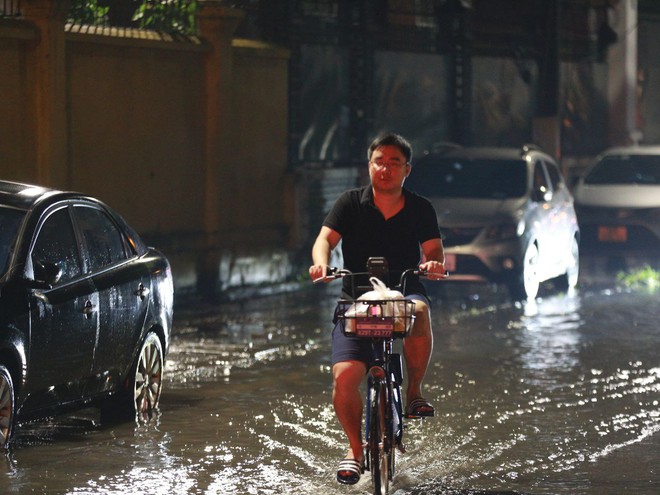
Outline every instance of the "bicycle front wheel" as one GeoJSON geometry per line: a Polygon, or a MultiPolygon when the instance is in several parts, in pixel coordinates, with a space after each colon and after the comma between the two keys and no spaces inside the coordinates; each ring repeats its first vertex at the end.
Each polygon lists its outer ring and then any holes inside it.
{"type": "Polygon", "coordinates": [[[390,438],[388,425],[387,388],[385,383],[379,380],[372,380],[369,389],[369,422],[367,448],[367,454],[369,458],[369,465],[371,472],[374,495],[389,495],[389,481],[391,477],[390,464],[393,459],[393,446],[390,438]]]}

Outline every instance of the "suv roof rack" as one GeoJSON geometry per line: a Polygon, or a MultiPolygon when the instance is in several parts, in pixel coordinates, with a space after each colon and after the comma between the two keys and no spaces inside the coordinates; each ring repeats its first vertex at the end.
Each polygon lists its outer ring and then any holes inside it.
{"type": "Polygon", "coordinates": [[[541,147],[533,143],[526,143],[521,146],[521,156],[531,151],[542,151],[541,147]]]}
{"type": "Polygon", "coordinates": [[[440,142],[436,142],[431,145],[430,149],[424,150],[423,154],[425,155],[446,152],[452,150],[461,149],[464,147],[461,145],[453,142],[445,141],[440,142]]]}

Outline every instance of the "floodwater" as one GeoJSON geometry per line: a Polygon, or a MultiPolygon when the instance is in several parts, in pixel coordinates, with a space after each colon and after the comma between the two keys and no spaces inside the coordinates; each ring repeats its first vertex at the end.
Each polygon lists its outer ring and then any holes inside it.
{"type": "MultiPolygon", "coordinates": [[[[655,495],[660,493],[660,310],[657,294],[621,291],[612,286],[585,286],[572,296],[549,291],[535,305],[517,306],[507,302],[506,294],[488,286],[466,286],[439,282],[433,287],[435,348],[424,391],[436,407],[436,418],[408,423],[404,439],[408,453],[399,456],[392,493],[397,495],[456,494],[618,494],[655,495]]],[[[0,463],[0,494],[341,494],[369,494],[369,473],[353,488],[336,484],[335,470],[346,449],[343,434],[332,413],[329,322],[338,286],[311,287],[307,290],[214,306],[179,307],[168,361],[160,414],[150,424],[139,426],[130,422],[102,423],[95,409],[19,426],[11,452],[0,463]]]]}

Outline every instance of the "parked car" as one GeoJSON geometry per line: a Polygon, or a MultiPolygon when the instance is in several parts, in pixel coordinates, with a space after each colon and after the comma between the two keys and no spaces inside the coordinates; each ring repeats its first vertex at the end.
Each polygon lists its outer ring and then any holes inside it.
{"type": "Polygon", "coordinates": [[[96,404],[146,418],[157,408],[162,388],[163,366],[169,343],[173,311],[173,281],[169,262],[163,254],[147,246],[116,212],[101,202],[85,195],[48,189],[31,185],[0,181],[0,445],[6,447],[18,421],[42,417],[72,408],[96,404]]]}
{"type": "Polygon", "coordinates": [[[599,155],[583,177],[579,179],[574,188],[575,205],[582,234],[581,244],[584,252],[596,255],[623,255],[656,256],[660,255],[660,146],[613,147],[599,155]]]}
{"type": "Polygon", "coordinates": [[[577,285],[579,266],[579,231],[571,196],[554,159],[534,146],[519,148],[447,148],[443,151],[428,154],[415,161],[405,186],[432,200],[436,209],[445,247],[446,267],[451,273],[450,280],[491,282],[507,285],[513,300],[535,299],[541,282],[561,276],[565,287],[571,288],[577,285]]]}

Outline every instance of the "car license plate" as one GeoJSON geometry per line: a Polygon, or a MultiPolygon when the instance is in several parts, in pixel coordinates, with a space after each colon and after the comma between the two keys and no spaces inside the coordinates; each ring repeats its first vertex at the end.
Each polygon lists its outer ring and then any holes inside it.
{"type": "Polygon", "coordinates": [[[610,227],[600,226],[598,229],[598,239],[600,242],[615,243],[625,243],[627,240],[627,228],[624,226],[610,227]]]}
{"type": "Polygon", "coordinates": [[[356,317],[356,332],[358,337],[384,338],[388,338],[392,336],[394,326],[392,317],[356,317]]]}
{"type": "Polygon", "coordinates": [[[444,267],[445,265],[445,270],[451,273],[455,271],[456,269],[456,255],[452,253],[445,253],[445,260],[444,267]]]}

